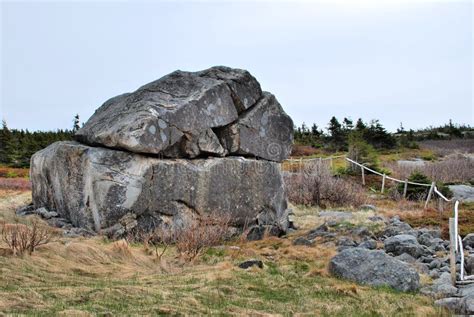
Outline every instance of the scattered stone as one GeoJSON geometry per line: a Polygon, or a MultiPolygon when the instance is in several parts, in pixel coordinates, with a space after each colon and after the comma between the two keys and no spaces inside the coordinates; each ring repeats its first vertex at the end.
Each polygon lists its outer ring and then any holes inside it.
{"type": "Polygon", "coordinates": [[[362,226],[358,227],[353,230],[352,229],[352,234],[361,238],[364,238],[372,236],[372,234],[366,226],[362,226]]]}
{"type": "Polygon", "coordinates": [[[34,205],[31,202],[31,204],[24,206],[16,210],[16,214],[22,216],[24,216],[29,215],[34,213],[35,209],[34,205]]]}
{"type": "Polygon", "coordinates": [[[309,246],[313,246],[314,245],[314,241],[312,241],[304,237],[299,237],[293,241],[293,245],[309,246]]]}
{"type": "Polygon", "coordinates": [[[280,227],[272,225],[257,225],[250,228],[246,237],[248,241],[254,241],[263,239],[266,235],[271,236],[275,236],[279,237],[283,235],[285,231],[283,231],[280,227]]]}
{"type": "Polygon", "coordinates": [[[361,205],[360,208],[361,210],[376,211],[376,207],[374,205],[366,204],[365,205],[361,205]]]}
{"type": "Polygon", "coordinates": [[[251,259],[252,260],[248,260],[239,264],[238,267],[243,269],[247,269],[253,266],[255,266],[261,269],[263,269],[263,263],[261,260],[251,259]]]}
{"type": "Polygon", "coordinates": [[[458,311],[459,309],[461,298],[453,297],[447,297],[449,298],[444,298],[437,300],[436,300],[434,304],[437,306],[443,307],[449,310],[454,311],[458,311]]]}
{"type": "Polygon", "coordinates": [[[87,229],[83,228],[73,227],[71,229],[67,230],[64,231],[63,235],[66,237],[72,238],[83,237],[91,237],[95,235],[96,235],[96,233],[87,229]]]}
{"type": "Polygon", "coordinates": [[[466,235],[463,240],[463,246],[468,246],[472,248],[473,246],[474,248],[474,233],[469,233],[471,234],[466,235]]]}
{"type": "Polygon", "coordinates": [[[338,247],[338,251],[341,251],[347,248],[352,248],[357,246],[357,243],[352,239],[348,237],[342,236],[337,240],[336,244],[338,247]]]}
{"type": "Polygon", "coordinates": [[[472,275],[474,275],[474,255],[471,255],[465,258],[465,267],[467,274],[472,275]]]}
{"type": "Polygon", "coordinates": [[[372,217],[368,217],[367,219],[373,222],[383,222],[386,220],[383,217],[379,216],[370,216],[372,217]]]}
{"type": "Polygon", "coordinates": [[[431,285],[422,289],[422,293],[436,298],[455,297],[458,293],[458,289],[452,285],[451,277],[449,272],[443,272],[439,278],[431,285]]]}
{"type": "Polygon", "coordinates": [[[402,253],[402,254],[395,257],[397,259],[404,262],[409,263],[415,263],[416,261],[416,259],[412,256],[411,255],[406,253],[402,253]]]}
{"type": "Polygon", "coordinates": [[[369,239],[369,240],[364,241],[359,244],[358,246],[359,248],[363,248],[371,250],[375,250],[377,247],[377,241],[373,239],[369,239]]]}
{"type": "Polygon", "coordinates": [[[53,211],[48,211],[46,208],[42,207],[35,210],[34,213],[39,215],[40,216],[45,219],[50,219],[54,217],[58,217],[59,216],[57,212],[53,211]]]}
{"type": "Polygon", "coordinates": [[[363,284],[374,286],[379,286],[386,285],[401,291],[416,291],[419,287],[419,276],[417,272],[408,265],[389,256],[382,251],[375,251],[359,248],[349,248],[344,250],[337,255],[330,261],[329,268],[330,273],[335,276],[347,279],[363,284]]]}
{"type": "Polygon", "coordinates": [[[395,255],[400,255],[406,253],[416,258],[417,258],[427,253],[425,249],[420,245],[415,237],[411,235],[405,234],[393,236],[384,241],[384,247],[386,251],[391,253],[395,255]]]}
{"type": "Polygon", "coordinates": [[[474,314],[474,295],[470,295],[462,298],[459,304],[459,313],[469,315],[474,314]]]}
{"type": "Polygon", "coordinates": [[[416,237],[417,236],[417,232],[408,224],[404,222],[397,220],[397,218],[392,218],[391,222],[390,223],[384,230],[382,234],[382,235],[386,237],[390,237],[402,234],[407,234],[412,235],[416,237]]]}

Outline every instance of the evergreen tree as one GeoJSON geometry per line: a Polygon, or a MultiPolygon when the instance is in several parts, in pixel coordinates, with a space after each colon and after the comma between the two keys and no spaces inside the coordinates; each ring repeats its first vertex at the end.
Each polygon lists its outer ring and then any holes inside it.
{"type": "Polygon", "coordinates": [[[346,140],[344,130],[343,130],[341,125],[337,119],[337,118],[333,116],[330,121],[328,126],[329,138],[330,143],[334,150],[338,151],[343,150],[346,148],[346,140]]]}
{"type": "Polygon", "coordinates": [[[73,127],[72,132],[77,132],[80,128],[80,123],[79,114],[76,114],[73,121],[73,127]]]}

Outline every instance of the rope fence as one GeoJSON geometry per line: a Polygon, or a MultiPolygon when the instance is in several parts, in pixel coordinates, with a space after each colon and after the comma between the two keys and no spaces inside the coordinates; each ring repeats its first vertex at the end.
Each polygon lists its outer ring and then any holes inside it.
{"type": "MultiPolygon", "coordinates": [[[[437,195],[441,200],[452,203],[453,199],[449,199],[442,194],[437,187],[435,181],[430,184],[413,182],[406,180],[400,180],[374,170],[364,165],[349,158],[345,155],[339,155],[337,156],[313,158],[309,159],[290,159],[286,161],[292,164],[295,162],[299,164],[300,170],[306,162],[311,162],[316,161],[320,163],[324,161],[330,161],[330,165],[332,168],[334,159],[343,158],[350,163],[360,167],[362,184],[365,185],[365,171],[367,171],[382,177],[381,193],[384,193],[386,180],[404,184],[403,198],[406,198],[408,185],[429,187],[429,191],[424,206],[426,208],[433,195],[437,195]]],[[[454,206],[454,217],[449,218],[450,246],[450,265],[452,281],[453,285],[462,284],[474,283],[474,275],[466,276],[464,270],[464,250],[462,240],[458,230],[459,201],[456,200],[454,206]],[[456,257],[460,256],[460,278],[457,282],[457,276],[456,257]]]]}

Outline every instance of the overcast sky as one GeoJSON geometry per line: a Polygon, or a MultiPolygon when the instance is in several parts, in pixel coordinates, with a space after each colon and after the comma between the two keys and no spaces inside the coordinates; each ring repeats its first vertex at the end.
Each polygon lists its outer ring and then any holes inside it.
{"type": "Polygon", "coordinates": [[[1,116],[10,127],[34,130],[46,130],[72,127],[72,117],[78,112],[82,121],[86,121],[97,107],[110,97],[133,90],[176,69],[193,71],[221,65],[247,69],[260,81],[263,89],[273,93],[298,125],[304,122],[325,127],[331,116],[370,119],[378,118],[390,130],[394,130],[402,123],[407,128],[417,128],[445,123],[449,120],[474,125],[473,86],[473,5],[471,1],[381,1],[268,2],[256,1],[234,2],[125,2],[121,1],[27,2],[1,1],[1,116]]]}

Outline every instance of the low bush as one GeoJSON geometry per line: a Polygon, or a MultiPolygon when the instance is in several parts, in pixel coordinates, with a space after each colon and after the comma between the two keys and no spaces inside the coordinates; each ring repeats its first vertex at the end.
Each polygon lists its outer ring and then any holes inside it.
{"type": "Polygon", "coordinates": [[[332,175],[330,168],[327,164],[319,164],[319,161],[306,165],[300,173],[284,173],[284,179],[289,199],[293,204],[312,205],[320,206],[324,208],[328,206],[338,207],[359,206],[365,203],[367,198],[364,188],[360,185],[355,183],[349,179],[332,175]]]}
{"type": "Polygon", "coordinates": [[[29,226],[22,224],[1,224],[1,234],[2,240],[10,249],[13,253],[13,255],[21,255],[26,252],[31,255],[37,247],[47,244],[52,240],[54,233],[50,228],[41,225],[35,221],[29,226]]]}
{"type": "Polygon", "coordinates": [[[200,254],[206,248],[218,245],[230,236],[230,226],[231,216],[227,213],[210,213],[201,216],[182,228],[178,229],[174,236],[176,240],[176,247],[181,257],[187,260],[192,260],[200,254]]]}

